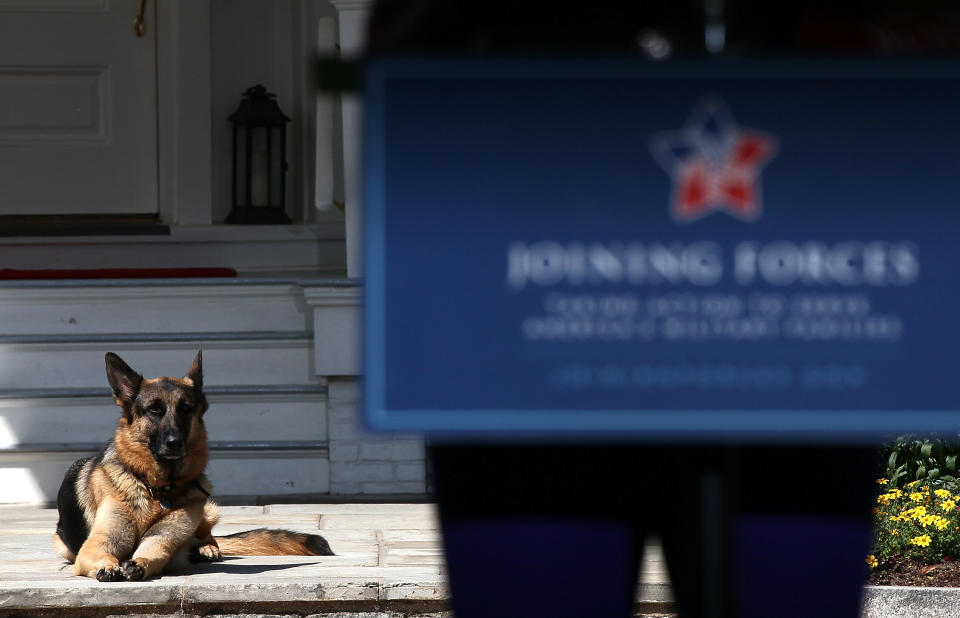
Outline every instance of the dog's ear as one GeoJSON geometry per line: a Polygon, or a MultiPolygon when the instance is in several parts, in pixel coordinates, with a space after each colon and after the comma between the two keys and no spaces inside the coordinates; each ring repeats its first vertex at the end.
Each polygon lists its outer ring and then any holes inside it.
{"type": "Polygon", "coordinates": [[[117,355],[111,352],[105,356],[107,378],[112,390],[117,404],[123,408],[125,416],[129,417],[129,409],[140,388],[143,377],[130,367],[117,355]]]}
{"type": "Polygon", "coordinates": [[[190,380],[197,391],[201,391],[203,387],[202,364],[202,349],[197,351],[198,352],[190,368],[185,376],[185,378],[190,380]]]}

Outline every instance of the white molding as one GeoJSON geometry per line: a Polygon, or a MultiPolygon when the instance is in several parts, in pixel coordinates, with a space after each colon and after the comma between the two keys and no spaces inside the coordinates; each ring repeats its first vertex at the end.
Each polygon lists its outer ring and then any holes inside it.
{"type": "Polygon", "coordinates": [[[212,221],[212,164],[210,74],[210,0],[170,0],[157,3],[158,38],[157,42],[158,100],[159,210],[162,221],[172,223],[207,224],[212,221]]]}
{"type": "Polygon", "coordinates": [[[361,292],[359,287],[327,286],[323,285],[319,286],[311,286],[305,285],[303,291],[304,296],[310,306],[315,307],[348,307],[359,309],[361,301],[361,292]]]}
{"type": "Polygon", "coordinates": [[[360,374],[360,312],[362,300],[361,290],[357,288],[319,286],[315,287],[305,286],[303,290],[304,297],[308,305],[313,308],[314,355],[316,374],[323,376],[355,376],[360,374]]]}

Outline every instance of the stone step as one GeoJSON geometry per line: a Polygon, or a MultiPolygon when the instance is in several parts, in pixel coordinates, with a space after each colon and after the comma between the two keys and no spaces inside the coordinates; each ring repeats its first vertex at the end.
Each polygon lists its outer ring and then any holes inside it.
{"type": "MultiPolygon", "coordinates": [[[[220,563],[196,566],[186,573],[168,575],[145,582],[105,584],[74,576],[53,553],[49,541],[57,518],[54,510],[0,505],[0,552],[4,557],[4,567],[0,574],[0,615],[35,616],[118,616],[132,613],[182,618],[195,615],[240,616],[312,616],[326,618],[450,618],[442,548],[433,504],[326,504],[298,505],[281,504],[262,507],[225,507],[215,535],[262,526],[281,527],[324,535],[337,555],[329,557],[258,557],[232,558],[220,563]]],[[[652,566],[660,554],[651,543],[638,596],[637,615],[668,615],[672,610],[668,587],[661,570],[652,566]]]]}
{"type": "MultiPolygon", "coordinates": [[[[327,440],[326,419],[326,388],[319,385],[263,386],[257,389],[242,386],[208,387],[206,395],[210,406],[204,418],[210,439],[218,442],[247,441],[255,440],[260,442],[302,440],[323,441],[327,440]]],[[[88,390],[0,391],[0,452],[20,444],[35,445],[69,443],[101,443],[113,435],[121,410],[114,404],[108,386],[88,390]]]]}
{"type": "MultiPolygon", "coordinates": [[[[0,614],[13,611],[20,615],[45,612],[56,615],[96,615],[125,614],[135,609],[139,613],[173,614],[181,607],[188,615],[194,608],[228,614],[251,609],[262,609],[264,614],[281,613],[270,609],[283,608],[283,614],[351,610],[369,611],[377,604],[400,604],[405,608],[429,611],[441,609],[447,593],[442,573],[442,553],[432,515],[424,505],[411,505],[410,513],[396,506],[372,527],[322,530],[337,555],[329,557],[259,557],[233,558],[220,563],[198,566],[185,573],[165,576],[146,582],[107,584],[73,576],[52,552],[50,538],[56,519],[55,511],[0,506],[0,549],[4,556],[4,568],[0,574],[0,614]],[[412,543],[423,554],[434,556],[433,564],[380,564],[383,553],[401,551],[412,543]],[[408,529],[418,514],[421,524],[413,540],[409,533],[399,540],[390,537],[393,525],[408,529]]],[[[222,522],[214,531],[217,535],[264,525],[315,533],[324,517],[347,518],[358,516],[328,511],[324,505],[300,506],[293,508],[224,507],[222,522]]],[[[359,510],[376,511],[378,505],[356,505],[359,510]]]]}
{"type": "MultiPolygon", "coordinates": [[[[225,507],[215,534],[224,534],[263,525],[324,534],[337,555],[329,557],[257,557],[235,558],[211,565],[199,565],[187,572],[138,583],[102,584],[89,579],[74,577],[52,550],[50,539],[56,520],[56,511],[22,506],[0,506],[0,553],[4,562],[0,574],[0,616],[104,617],[137,614],[160,618],[185,618],[214,615],[220,618],[236,616],[344,618],[452,618],[447,610],[448,597],[437,518],[433,504],[276,504],[264,506],[225,507]]],[[[955,618],[960,602],[960,588],[865,587],[861,618],[955,618]]],[[[659,544],[654,539],[647,543],[634,614],[638,618],[674,616],[675,610],[659,544]]],[[[497,593],[493,579],[490,593],[497,593]]]]}
{"type": "MultiPolygon", "coordinates": [[[[204,418],[210,440],[211,455],[208,473],[218,496],[274,496],[329,493],[329,458],[326,413],[326,388],[318,385],[277,387],[213,387],[207,395],[211,406],[204,418]]],[[[105,389],[92,389],[103,393],[95,395],[82,391],[59,391],[47,396],[16,397],[0,390],[0,487],[0,503],[53,503],[64,473],[74,459],[94,454],[113,434],[120,413],[105,389]]]]}
{"type": "Polygon", "coordinates": [[[87,335],[94,334],[271,331],[295,332],[309,330],[313,315],[304,301],[302,288],[294,281],[251,279],[241,280],[181,280],[173,281],[129,280],[15,282],[0,283],[0,335],[87,335]]]}
{"type": "MultiPolygon", "coordinates": [[[[299,448],[270,448],[270,444],[244,449],[242,444],[228,449],[212,448],[206,472],[213,485],[215,499],[232,502],[238,499],[262,501],[268,499],[276,500],[289,496],[328,494],[330,490],[329,449],[321,444],[306,442],[299,448]]],[[[6,504],[53,504],[64,474],[74,460],[94,454],[93,449],[82,451],[68,451],[21,453],[0,453],[0,487],[4,488],[0,499],[6,504]]]]}
{"type": "Polygon", "coordinates": [[[204,349],[204,385],[268,385],[317,384],[320,380],[313,370],[313,339],[311,333],[303,331],[292,333],[190,333],[158,337],[131,335],[118,335],[61,340],[32,336],[11,336],[0,339],[0,384],[5,389],[24,391],[41,389],[103,388],[107,385],[104,366],[104,355],[108,350],[117,353],[136,370],[147,376],[182,376],[188,369],[198,349],[204,349]]]}

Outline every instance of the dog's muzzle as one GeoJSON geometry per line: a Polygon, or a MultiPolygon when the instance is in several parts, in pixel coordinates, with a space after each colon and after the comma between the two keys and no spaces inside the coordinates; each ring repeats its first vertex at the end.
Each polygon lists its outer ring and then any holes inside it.
{"type": "Polygon", "coordinates": [[[183,458],[186,454],[185,443],[182,436],[178,433],[169,432],[160,435],[154,446],[153,451],[158,459],[174,460],[183,458]]]}

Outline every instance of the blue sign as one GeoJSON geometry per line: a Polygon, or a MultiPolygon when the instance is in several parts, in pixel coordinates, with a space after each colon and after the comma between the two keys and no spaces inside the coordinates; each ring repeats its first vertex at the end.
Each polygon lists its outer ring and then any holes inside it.
{"type": "Polygon", "coordinates": [[[657,63],[630,61],[471,61],[394,59],[369,65],[366,86],[365,216],[366,233],[365,398],[367,424],[374,428],[462,436],[685,439],[873,440],[898,431],[960,431],[960,380],[956,363],[960,332],[960,114],[960,63],[732,61],[657,63]]]}

